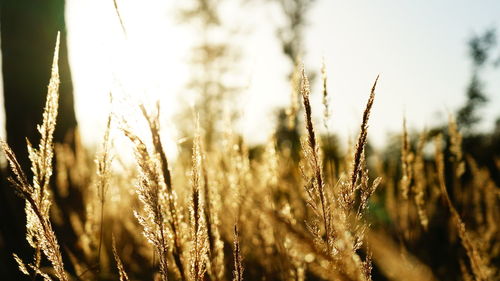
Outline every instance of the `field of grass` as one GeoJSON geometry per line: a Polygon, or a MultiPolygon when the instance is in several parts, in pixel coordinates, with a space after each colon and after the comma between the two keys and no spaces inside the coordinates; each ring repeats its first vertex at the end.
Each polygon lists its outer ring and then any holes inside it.
{"type": "Polygon", "coordinates": [[[137,104],[137,111],[150,134],[139,135],[128,119],[119,112],[111,112],[107,121],[107,129],[97,153],[91,153],[77,142],[73,145],[54,143],[52,137],[57,121],[59,82],[56,50],[42,124],[38,127],[41,137],[40,144],[28,144],[31,167],[21,167],[7,143],[2,142],[2,148],[10,166],[12,186],[26,202],[27,242],[33,249],[33,259],[23,260],[13,253],[21,271],[32,279],[61,280],[298,280],[499,280],[500,228],[500,191],[491,174],[500,172],[500,158],[495,159],[498,168],[492,171],[478,164],[462,147],[462,137],[452,115],[446,129],[441,132],[420,132],[416,138],[408,132],[403,121],[399,153],[386,156],[367,148],[371,108],[376,105],[377,77],[367,95],[358,136],[345,153],[332,157],[330,152],[334,144],[320,133],[322,125],[314,122],[312,112],[328,109],[328,91],[323,91],[325,109],[311,108],[309,81],[303,67],[299,67],[297,92],[302,105],[292,115],[303,111],[303,116],[289,116],[302,133],[298,151],[289,143],[278,142],[275,134],[260,148],[249,147],[244,139],[233,130],[230,120],[212,144],[207,144],[200,123],[203,116],[195,116],[192,135],[176,160],[167,159],[161,134],[160,113],[159,104],[155,109],[137,104]],[[126,157],[113,148],[113,137],[125,137],[134,150],[135,164],[122,160],[126,157]]]}

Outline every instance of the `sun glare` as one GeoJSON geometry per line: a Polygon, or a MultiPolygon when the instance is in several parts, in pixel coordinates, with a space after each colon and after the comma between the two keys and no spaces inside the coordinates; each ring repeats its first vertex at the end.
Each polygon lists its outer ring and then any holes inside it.
{"type": "Polygon", "coordinates": [[[97,136],[101,136],[105,126],[105,117],[109,111],[109,93],[113,94],[114,99],[120,101],[113,105],[117,114],[138,114],[138,109],[133,106],[140,103],[152,104],[160,100],[162,111],[162,130],[168,144],[167,152],[175,155],[175,129],[172,125],[171,119],[178,109],[179,95],[187,81],[187,52],[191,39],[188,32],[182,31],[182,26],[176,25],[171,18],[166,16],[171,7],[160,1],[120,1],[119,11],[124,25],[123,29],[112,1],[69,1],[67,11],[70,50],[75,88],[76,109],[85,143],[95,144],[97,136]]]}
{"type": "MultiPolygon", "coordinates": [[[[444,106],[457,107],[461,99],[449,99],[449,93],[461,91],[465,85],[458,83],[448,83],[458,76],[464,82],[468,74],[467,65],[460,48],[451,48],[465,38],[463,34],[453,33],[452,41],[444,42],[436,39],[436,46],[422,45],[419,49],[413,48],[425,35],[418,24],[398,27],[395,35],[386,31],[398,17],[388,17],[383,21],[377,21],[379,28],[366,32],[378,16],[367,14],[367,21],[357,22],[351,18],[359,9],[355,4],[344,8],[322,1],[311,13],[309,28],[305,35],[308,54],[304,59],[309,70],[318,72],[324,55],[329,75],[329,85],[333,100],[334,115],[343,117],[330,119],[330,128],[344,139],[356,135],[360,104],[364,101],[371,82],[379,72],[382,77],[380,87],[382,94],[379,98],[381,105],[375,109],[372,139],[376,145],[383,146],[389,131],[397,131],[400,127],[399,121],[404,108],[410,122],[419,128],[433,125],[434,117],[421,118],[420,116],[435,116],[435,112],[443,112],[444,106]],[[445,66],[436,65],[433,73],[426,70],[429,63],[441,59],[451,62],[445,66]],[[437,47],[451,51],[438,56],[431,51],[437,47]],[[427,106],[426,100],[433,97],[438,99],[435,105],[427,106]],[[378,49],[365,47],[371,44],[386,47],[378,49]],[[409,33],[419,35],[414,38],[407,38],[409,33]],[[407,65],[404,72],[400,70],[402,64],[407,65]],[[444,79],[433,79],[438,76],[444,79]]],[[[93,144],[103,130],[110,91],[118,99],[122,98],[149,104],[161,101],[164,135],[171,151],[179,137],[172,118],[180,109],[193,102],[194,93],[188,89],[189,78],[196,73],[190,67],[194,45],[200,39],[199,30],[179,20],[179,2],[151,0],[137,1],[117,1],[125,29],[123,29],[112,1],[89,0],[85,1],[69,0],[67,6],[70,53],[75,90],[76,109],[84,140],[93,144]]],[[[289,104],[290,85],[286,78],[290,68],[276,39],[276,29],[269,26],[280,26],[285,21],[275,5],[253,10],[251,3],[243,10],[228,1],[220,10],[226,25],[231,27],[227,37],[243,55],[235,59],[237,65],[230,80],[236,82],[241,89],[241,95],[228,106],[239,108],[240,116],[239,128],[252,144],[265,141],[275,128],[272,122],[262,120],[275,120],[275,109],[289,104]]],[[[314,107],[321,107],[319,78],[312,83],[313,92],[312,101],[314,107]]],[[[489,108],[486,118],[491,119],[496,115],[489,108]]],[[[473,24],[465,22],[464,30],[473,24]]],[[[416,23],[422,19],[413,19],[416,23]]]]}

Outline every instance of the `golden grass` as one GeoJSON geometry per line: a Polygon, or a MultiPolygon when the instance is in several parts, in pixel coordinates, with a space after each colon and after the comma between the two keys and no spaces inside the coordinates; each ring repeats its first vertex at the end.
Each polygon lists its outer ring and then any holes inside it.
{"type": "Polygon", "coordinates": [[[33,278],[39,274],[46,276],[40,269],[40,258],[39,251],[41,250],[52,265],[56,276],[60,280],[65,281],[69,280],[66,274],[59,245],[51,224],[49,216],[50,208],[52,202],[50,198],[49,183],[52,172],[52,162],[54,153],[53,148],[53,135],[56,123],[56,119],[58,110],[59,86],[58,58],[60,37],[58,33],[54,55],[51,76],[49,84],[47,98],[44,110],[42,124],[37,127],[41,137],[40,143],[38,149],[34,148],[28,140],[28,146],[29,158],[32,164],[33,180],[33,184],[29,183],[13,152],[8,145],[8,144],[2,141],[2,147],[11,168],[15,176],[9,179],[18,193],[26,202],[27,231],[26,237],[31,247],[36,249],[35,260],[31,263],[25,264],[16,256],[14,256],[24,274],[30,275],[28,268],[33,269],[33,278]]]}
{"type": "MultiPolygon", "coordinates": [[[[55,128],[58,104],[57,43],[43,120],[39,128],[41,139],[38,149],[28,145],[34,180],[29,181],[8,144],[1,142],[13,176],[10,182],[26,202],[27,240],[35,250],[34,261],[27,263],[14,254],[21,272],[34,278],[69,280],[244,280],[260,279],[293,280],[370,280],[383,276],[391,280],[436,280],[457,272],[463,280],[494,280],[499,273],[496,259],[500,253],[499,204],[498,188],[488,170],[478,165],[462,148],[462,137],[452,117],[449,122],[449,138],[421,131],[415,143],[404,119],[400,154],[383,164],[370,165],[374,155],[367,155],[368,128],[378,77],[373,84],[362,117],[358,139],[336,165],[325,152],[330,142],[322,143],[322,132],[315,127],[309,81],[303,66],[295,75],[304,111],[301,161],[297,162],[288,149],[278,146],[277,135],[273,135],[260,153],[249,147],[227,121],[221,138],[209,152],[205,151],[204,132],[197,124],[192,140],[192,146],[183,151],[177,161],[169,161],[161,137],[159,104],[151,110],[142,104],[136,109],[149,130],[148,136],[139,136],[119,112],[110,113],[101,147],[93,158],[78,145],[75,152],[59,143],[56,150],[57,167],[53,167],[54,147],[52,136],[55,128]],[[444,231],[443,243],[436,246],[456,253],[440,263],[451,265],[448,270],[438,266],[419,248],[438,231],[444,231]],[[115,130],[113,123],[134,148],[135,164],[123,162],[120,154],[112,150],[111,132],[115,130]],[[86,214],[54,204],[50,191],[56,187],[63,194],[78,193],[86,214]],[[62,236],[60,245],[52,226],[55,221],[60,228],[71,229],[79,238],[72,245],[62,236]],[[425,149],[431,139],[435,140],[435,152],[428,155],[425,149]],[[53,188],[50,180],[53,169],[57,172],[53,188]],[[67,212],[69,221],[58,218],[62,212],[67,212]],[[449,142],[449,154],[445,148],[444,139],[449,142]],[[445,172],[448,164],[452,173],[445,172]],[[96,159],[93,164],[86,159],[96,159]]],[[[326,71],[323,65],[323,102],[325,123],[329,112],[326,71]]],[[[291,113],[294,121],[300,108],[293,100],[291,113]]],[[[433,253],[435,244],[427,250],[433,253]]]]}

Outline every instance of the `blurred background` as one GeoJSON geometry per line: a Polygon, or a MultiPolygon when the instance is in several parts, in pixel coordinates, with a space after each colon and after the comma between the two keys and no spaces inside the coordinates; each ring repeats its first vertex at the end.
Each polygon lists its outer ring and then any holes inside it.
{"type": "MultiPolygon", "coordinates": [[[[456,111],[467,102],[466,94],[476,67],[471,56],[470,41],[499,26],[500,4],[496,1],[441,1],[437,3],[423,3],[412,1],[391,2],[309,1],[300,8],[300,18],[293,19],[293,1],[233,1],[214,1],[217,23],[204,22],[201,17],[186,11],[195,9],[196,1],[118,1],[124,32],[113,1],[80,1],[66,0],[65,9],[68,53],[76,116],[84,141],[89,144],[94,143],[103,130],[108,109],[108,93],[143,100],[161,100],[165,118],[171,120],[186,107],[195,103],[199,93],[193,83],[202,72],[203,56],[198,48],[204,45],[219,46],[221,50],[209,71],[224,77],[223,86],[235,94],[228,106],[236,108],[240,115],[239,130],[254,143],[263,142],[273,130],[277,108],[290,106],[290,86],[289,77],[296,59],[304,62],[308,72],[319,74],[323,59],[328,73],[333,117],[328,121],[331,131],[345,138],[356,134],[358,118],[372,82],[377,74],[381,74],[378,98],[373,113],[371,141],[379,147],[383,146],[389,133],[399,131],[403,115],[407,116],[409,127],[430,128],[447,119],[447,114],[456,111]]],[[[478,73],[481,91],[489,100],[481,105],[480,120],[473,128],[478,131],[493,129],[500,105],[500,83],[496,66],[499,50],[493,42],[488,50],[488,60],[478,73]]],[[[314,107],[321,108],[320,79],[315,79],[313,89],[314,107]]],[[[170,144],[182,137],[173,124],[165,128],[170,144]]],[[[48,57],[56,36],[47,31],[43,44],[48,57]]],[[[43,32],[45,22],[38,22],[33,32],[43,32]]],[[[16,16],[14,28],[19,28],[24,19],[16,16]]],[[[49,65],[35,66],[45,70],[44,75],[48,75],[49,65]]],[[[318,121],[322,115],[318,109],[318,121]]],[[[25,61],[30,65],[37,63],[25,61]]]]}

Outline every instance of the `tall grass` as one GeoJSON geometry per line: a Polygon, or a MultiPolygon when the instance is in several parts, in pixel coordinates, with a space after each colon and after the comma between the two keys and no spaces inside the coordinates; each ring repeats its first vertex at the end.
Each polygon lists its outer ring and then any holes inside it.
{"type": "Polygon", "coordinates": [[[47,274],[41,270],[39,250],[41,250],[45,256],[51,263],[56,277],[60,280],[65,281],[69,280],[65,270],[59,244],[51,224],[49,216],[52,202],[50,198],[49,183],[53,171],[52,166],[52,162],[54,153],[53,144],[53,135],[55,128],[58,109],[59,87],[60,81],[59,79],[58,60],[60,36],[58,33],[57,37],[46,103],[44,108],[42,124],[37,127],[40,134],[40,143],[38,148],[34,148],[28,140],[28,146],[29,158],[32,165],[31,169],[33,173],[33,184],[30,184],[22,168],[7,143],[2,141],[2,148],[13,173],[14,177],[8,178],[18,193],[26,202],[26,208],[25,208],[27,220],[26,231],[27,229],[26,238],[29,243],[36,251],[35,260],[31,263],[26,264],[14,254],[14,256],[24,274],[30,275],[29,270],[33,270],[33,278],[40,274],[45,278],[49,278],[47,274]]]}
{"type": "MultiPolygon", "coordinates": [[[[141,135],[131,125],[130,117],[114,111],[107,120],[107,128],[94,164],[73,166],[84,176],[74,177],[65,174],[68,164],[63,159],[71,159],[72,163],[88,163],[81,158],[91,159],[90,152],[73,153],[67,149],[56,149],[58,167],[53,166],[54,148],[52,137],[56,123],[58,100],[57,41],[43,121],[38,128],[42,139],[36,149],[28,142],[33,180],[28,179],[9,146],[2,141],[2,147],[13,175],[10,180],[17,192],[26,202],[27,240],[35,252],[33,261],[27,262],[14,255],[21,271],[33,278],[68,280],[275,280],[468,280],[495,280],[499,273],[500,230],[497,224],[500,219],[498,187],[491,174],[462,149],[462,137],[453,119],[449,120],[449,136],[433,135],[429,132],[410,133],[404,119],[399,154],[382,163],[379,156],[367,149],[369,118],[375,104],[376,78],[369,93],[356,142],[334,163],[327,151],[333,144],[322,139],[331,132],[323,132],[316,127],[309,80],[303,67],[294,74],[294,84],[302,98],[303,122],[301,158],[298,162],[288,146],[279,146],[277,133],[270,137],[264,148],[252,147],[226,122],[224,135],[212,150],[205,152],[204,133],[198,126],[191,139],[192,146],[183,149],[175,162],[167,158],[160,125],[160,104],[151,109],[139,104],[136,112],[149,134],[141,135]],[[89,211],[83,215],[56,205],[51,198],[51,190],[64,188],[81,193],[80,202],[89,211]],[[112,150],[111,133],[117,130],[133,148],[136,163],[128,163],[122,159],[125,152],[112,150]],[[53,222],[61,229],[71,229],[80,237],[72,245],[63,233],[57,238],[53,228],[53,222]],[[60,224],[56,214],[68,211],[69,225],[60,224]],[[446,251],[445,258],[435,259],[439,251],[446,251]],[[437,234],[440,240],[438,244],[428,244],[437,234]],[[434,153],[426,150],[434,139],[434,153]],[[54,169],[58,180],[50,180],[54,169]]],[[[326,125],[329,110],[326,71],[323,66],[323,120],[326,125]]],[[[294,96],[290,113],[292,120],[299,120],[296,115],[300,109],[294,96]]]]}

